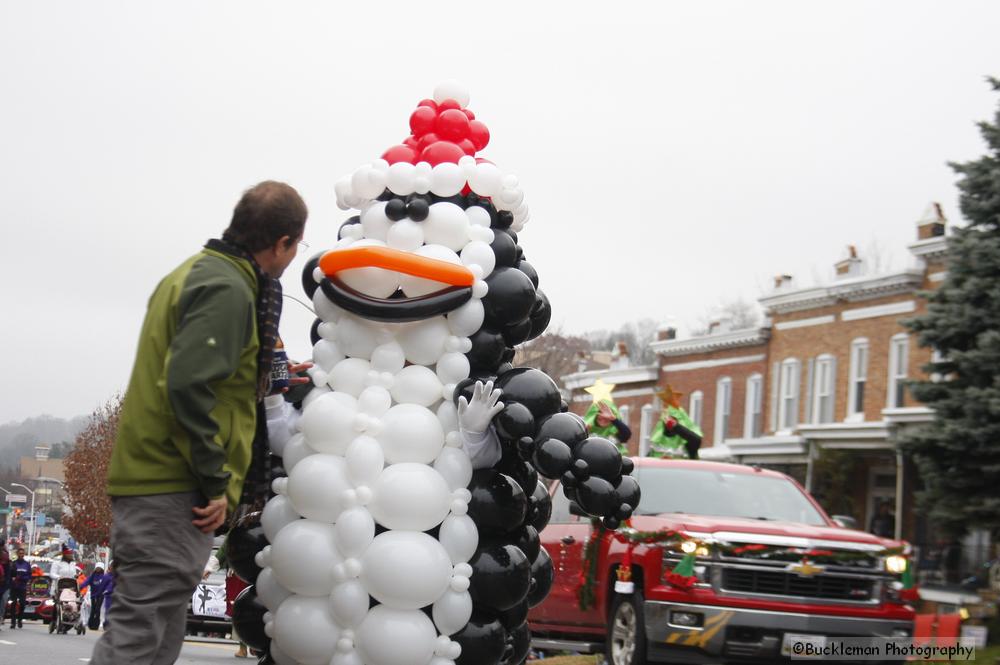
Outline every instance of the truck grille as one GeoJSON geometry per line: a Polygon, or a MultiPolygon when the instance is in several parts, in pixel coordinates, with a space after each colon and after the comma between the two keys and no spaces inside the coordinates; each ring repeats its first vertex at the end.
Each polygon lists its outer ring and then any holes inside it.
{"type": "Polygon", "coordinates": [[[826,575],[820,575],[813,577],[803,577],[791,572],[729,568],[725,568],[722,572],[721,586],[723,591],[769,595],[791,596],[832,600],[861,602],[872,600],[874,592],[874,580],[826,575]]]}

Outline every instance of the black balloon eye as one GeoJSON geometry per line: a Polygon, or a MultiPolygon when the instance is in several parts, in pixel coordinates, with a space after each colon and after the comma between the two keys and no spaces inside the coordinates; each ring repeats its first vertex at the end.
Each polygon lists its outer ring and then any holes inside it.
{"type": "Polygon", "coordinates": [[[406,214],[414,221],[423,221],[428,217],[429,211],[429,205],[427,200],[422,197],[415,197],[408,202],[406,206],[406,214]]]}
{"type": "Polygon", "coordinates": [[[407,206],[403,199],[397,198],[393,198],[386,203],[385,208],[385,214],[391,221],[399,221],[405,218],[407,214],[407,206]]]}
{"type": "Polygon", "coordinates": [[[495,228],[506,230],[513,224],[513,213],[505,210],[497,211],[495,228]]]}

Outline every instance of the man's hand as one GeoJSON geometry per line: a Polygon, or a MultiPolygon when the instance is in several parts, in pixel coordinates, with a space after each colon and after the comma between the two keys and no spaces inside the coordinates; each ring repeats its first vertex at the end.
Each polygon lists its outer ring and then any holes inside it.
{"type": "Polygon", "coordinates": [[[467,400],[464,395],[459,397],[457,408],[460,426],[465,431],[471,433],[481,433],[486,431],[492,419],[504,408],[504,404],[498,401],[502,393],[501,389],[494,389],[492,380],[484,385],[481,381],[477,381],[474,387],[471,401],[467,400]]]}
{"type": "Polygon", "coordinates": [[[192,524],[204,533],[213,533],[216,529],[222,525],[226,517],[228,505],[228,500],[224,496],[219,498],[209,500],[205,507],[195,507],[191,509],[199,519],[193,519],[192,524]]]}
{"type": "Polygon", "coordinates": [[[598,405],[598,413],[601,417],[611,421],[615,420],[615,416],[613,412],[608,404],[602,401],[598,405]]]}

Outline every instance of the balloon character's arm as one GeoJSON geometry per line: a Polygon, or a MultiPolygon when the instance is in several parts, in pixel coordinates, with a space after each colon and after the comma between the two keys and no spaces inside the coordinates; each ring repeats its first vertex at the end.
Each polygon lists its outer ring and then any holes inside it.
{"type": "Polygon", "coordinates": [[[612,422],[612,425],[614,425],[617,431],[616,436],[619,442],[623,444],[627,443],[630,440],[632,433],[631,429],[620,419],[615,418],[612,422]]]}
{"type": "Polygon", "coordinates": [[[474,470],[492,467],[502,459],[502,451],[500,443],[494,429],[491,427],[484,432],[480,433],[467,432],[463,428],[461,432],[463,448],[469,456],[474,470]]]}
{"type": "Polygon", "coordinates": [[[698,451],[701,445],[702,437],[698,434],[680,423],[672,417],[668,417],[664,422],[664,429],[669,434],[681,437],[685,442],[689,459],[698,459],[698,451]]]}
{"type": "Polygon", "coordinates": [[[265,411],[267,422],[268,440],[273,449],[281,450],[292,437],[295,432],[300,415],[299,411],[280,394],[268,396],[264,400],[265,411]]]}
{"type": "Polygon", "coordinates": [[[491,467],[501,460],[502,452],[499,440],[490,423],[495,416],[505,407],[499,400],[501,393],[500,389],[494,389],[492,380],[486,383],[477,380],[470,399],[460,395],[458,402],[458,417],[463,447],[470,457],[474,469],[491,467]]]}

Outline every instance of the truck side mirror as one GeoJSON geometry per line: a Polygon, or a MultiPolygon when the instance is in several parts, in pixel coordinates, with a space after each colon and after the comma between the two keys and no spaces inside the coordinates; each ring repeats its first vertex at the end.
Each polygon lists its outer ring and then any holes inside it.
{"type": "Polygon", "coordinates": [[[855,530],[859,527],[856,519],[850,516],[844,515],[833,515],[832,519],[838,526],[842,528],[855,530]]]}

